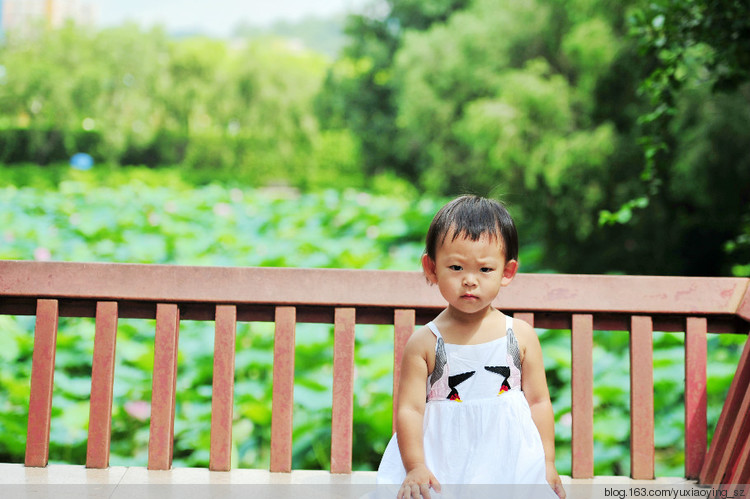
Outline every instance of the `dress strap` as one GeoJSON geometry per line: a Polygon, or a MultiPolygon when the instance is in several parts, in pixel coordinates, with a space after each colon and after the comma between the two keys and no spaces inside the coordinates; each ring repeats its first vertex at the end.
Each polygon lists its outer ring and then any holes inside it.
{"type": "Polygon", "coordinates": [[[431,321],[427,323],[427,326],[438,339],[442,339],[442,336],[434,322],[431,321]]]}
{"type": "Polygon", "coordinates": [[[448,360],[443,339],[437,327],[433,322],[429,322],[427,326],[437,338],[435,352],[435,366],[427,381],[427,400],[442,400],[448,398],[450,393],[448,360]]]}
{"type": "Polygon", "coordinates": [[[506,357],[510,371],[510,375],[508,381],[510,385],[511,389],[520,389],[521,383],[521,366],[520,347],[513,331],[513,318],[506,315],[506,329],[507,333],[506,346],[506,357]]]}

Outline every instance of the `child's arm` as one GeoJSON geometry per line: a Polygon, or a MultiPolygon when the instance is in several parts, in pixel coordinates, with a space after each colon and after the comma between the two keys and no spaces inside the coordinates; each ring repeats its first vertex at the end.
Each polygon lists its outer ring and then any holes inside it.
{"type": "Polygon", "coordinates": [[[547,481],[560,498],[565,498],[565,492],[555,465],[554,416],[545,373],[541,346],[534,330],[530,325],[522,321],[514,321],[514,330],[524,351],[522,366],[522,389],[530,406],[532,418],[539,431],[543,444],[545,456],[547,481]]]}
{"type": "Polygon", "coordinates": [[[435,477],[425,464],[423,441],[423,422],[426,400],[426,387],[428,372],[427,354],[431,342],[434,349],[434,336],[423,328],[414,333],[407,343],[403,354],[398,393],[398,403],[396,419],[397,437],[402,460],[407,474],[398,495],[398,499],[422,496],[426,499],[430,499],[429,488],[433,488],[439,492],[440,485],[435,477]]]}

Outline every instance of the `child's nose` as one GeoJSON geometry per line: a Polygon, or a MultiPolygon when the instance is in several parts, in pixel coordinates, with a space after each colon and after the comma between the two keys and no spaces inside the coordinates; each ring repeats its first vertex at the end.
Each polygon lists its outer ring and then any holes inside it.
{"type": "Polygon", "coordinates": [[[473,287],[477,285],[477,281],[474,275],[472,274],[467,274],[464,278],[463,282],[464,286],[469,287],[473,287]]]}

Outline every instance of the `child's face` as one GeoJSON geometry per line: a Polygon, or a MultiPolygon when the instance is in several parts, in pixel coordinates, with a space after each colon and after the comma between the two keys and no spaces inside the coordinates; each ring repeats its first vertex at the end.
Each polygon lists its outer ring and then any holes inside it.
{"type": "Polygon", "coordinates": [[[462,312],[471,314],[485,310],[498,294],[500,288],[510,283],[517,270],[517,261],[506,262],[502,241],[490,236],[483,236],[476,241],[460,236],[454,240],[453,234],[449,233],[442,245],[437,248],[435,262],[425,254],[423,258],[423,267],[429,281],[438,286],[441,293],[451,306],[462,312]]]}

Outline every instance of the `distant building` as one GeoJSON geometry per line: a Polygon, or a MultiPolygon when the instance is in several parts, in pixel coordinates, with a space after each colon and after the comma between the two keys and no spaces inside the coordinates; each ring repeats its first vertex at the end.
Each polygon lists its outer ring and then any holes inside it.
{"type": "Polygon", "coordinates": [[[12,31],[18,31],[25,32],[40,24],[55,28],[62,27],[68,20],[80,25],[91,26],[96,24],[98,14],[95,2],[91,0],[0,0],[0,21],[3,32],[12,31]]]}

